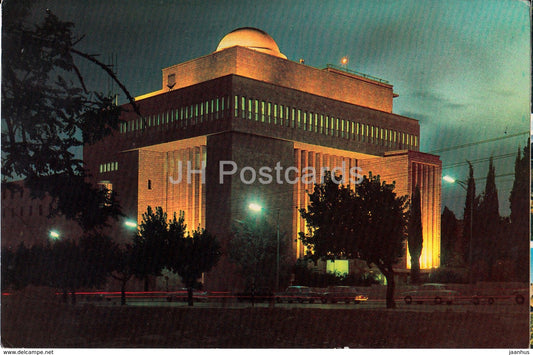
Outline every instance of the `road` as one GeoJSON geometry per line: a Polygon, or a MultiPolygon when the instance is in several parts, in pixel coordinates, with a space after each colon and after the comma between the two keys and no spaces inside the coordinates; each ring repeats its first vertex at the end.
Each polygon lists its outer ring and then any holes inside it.
{"type": "MultiPolygon", "coordinates": [[[[406,305],[401,299],[396,301],[396,310],[416,312],[447,312],[503,314],[522,314],[528,311],[526,304],[518,305],[511,299],[503,299],[497,300],[493,305],[485,304],[474,305],[467,300],[449,305],[445,304],[436,305],[430,303],[406,305]]],[[[342,303],[330,304],[315,303],[311,304],[305,303],[277,303],[273,305],[266,302],[255,303],[253,307],[260,308],[266,308],[271,307],[284,308],[331,309],[366,309],[371,310],[378,309],[385,310],[385,300],[371,300],[358,304],[346,304],[342,303]]],[[[225,302],[219,302],[211,300],[207,302],[195,302],[193,307],[202,308],[226,308],[230,309],[251,308],[252,304],[249,302],[237,302],[233,300],[229,300],[225,302]]],[[[148,307],[188,307],[187,303],[183,302],[169,302],[161,300],[128,300],[128,305],[133,307],[137,306],[148,307]]],[[[117,304],[114,302],[108,302],[108,304],[117,304]]]]}

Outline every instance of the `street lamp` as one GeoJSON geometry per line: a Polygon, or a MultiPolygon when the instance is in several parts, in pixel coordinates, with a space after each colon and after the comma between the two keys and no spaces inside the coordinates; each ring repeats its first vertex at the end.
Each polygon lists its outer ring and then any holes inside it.
{"type": "MultiPolygon", "coordinates": [[[[280,238],[279,217],[279,213],[280,211],[278,207],[277,209],[276,228],[276,264],[275,291],[279,291],[279,283],[280,263],[280,238]]],[[[263,210],[262,206],[256,203],[251,203],[247,206],[250,210],[255,212],[259,212],[263,210]]]]}
{"type": "Polygon", "coordinates": [[[129,228],[137,228],[137,223],[135,221],[131,220],[126,220],[124,223],[125,226],[129,228]]]}
{"type": "MultiPolygon", "coordinates": [[[[470,278],[470,283],[474,282],[473,281],[473,264],[472,256],[473,224],[473,215],[474,209],[473,209],[475,198],[474,194],[472,194],[470,206],[470,231],[469,250],[470,278]]],[[[453,177],[447,175],[443,177],[444,182],[445,181],[452,184],[456,183],[466,191],[468,196],[468,183],[464,181],[454,179],[453,177]]]]}
{"type": "Polygon", "coordinates": [[[51,230],[49,233],[50,238],[54,239],[55,240],[59,239],[60,235],[56,230],[51,230]]]}

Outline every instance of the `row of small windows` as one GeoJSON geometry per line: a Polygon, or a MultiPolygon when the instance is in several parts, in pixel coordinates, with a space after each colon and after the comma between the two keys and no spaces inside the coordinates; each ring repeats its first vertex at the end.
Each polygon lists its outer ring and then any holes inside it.
{"type": "MultiPolygon", "coordinates": [[[[266,123],[284,126],[336,137],[392,146],[394,144],[400,144],[408,146],[418,147],[418,136],[374,125],[346,120],[341,118],[314,112],[306,111],[285,105],[239,96],[234,96],[234,117],[258,121],[266,123]]],[[[130,132],[171,123],[177,123],[183,127],[221,118],[226,110],[230,108],[229,97],[221,97],[181,107],[158,114],[151,115],[121,123],[120,128],[121,133],[130,132]]]]}
{"type": "Polygon", "coordinates": [[[100,173],[104,173],[118,170],[118,162],[112,162],[108,163],[104,163],[99,165],[99,171],[100,173]]]}
{"type": "Polygon", "coordinates": [[[23,206],[19,207],[5,208],[2,209],[2,216],[3,218],[10,217],[22,217],[26,216],[31,217],[35,215],[42,216],[43,216],[44,212],[44,210],[43,205],[38,205],[36,209],[34,210],[34,206],[30,205],[25,207],[23,206]],[[9,209],[9,214],[8,212],[9,209]]]}
{"type": "Polygon", "coordinates": [[[418,136],[390,129],[364,123],[355,122],[336,117],[319,113],[306,111],[288,106],[256,99],[247,98],[242,96],[234,96],[234,117],[258,121],[271,124],[279,125],[342,138],[365,141],[369,141],[374,143],[387,142],[413,146],[418,146],[418,136]]]}
{"type": "Polygon", "coordinates": [[[201,123],[205,121],[216,120],[223,117],[224,111],[229,108],[229,97],[219,97],[202,102],[181,107],[161,113],[152,115],[121,123],[119,129],[120,133],[124,133],[141,130],[148,127],[153,127],[173,123],[178,123],[184,127],[201,123]]]}

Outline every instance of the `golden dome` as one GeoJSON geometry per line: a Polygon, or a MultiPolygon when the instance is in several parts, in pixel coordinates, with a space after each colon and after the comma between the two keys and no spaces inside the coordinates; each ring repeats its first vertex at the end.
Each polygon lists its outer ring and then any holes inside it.
{"type": "Polygon", "coordinates": [[[259,29],[250,27],[244,27],[236,29],[224,36],[218,45],[216,52],[235,46],[240,46],[268,54],[285,59],[287,59],[287,57],[281,53],[278,46],[271,36],[259,29]]]}

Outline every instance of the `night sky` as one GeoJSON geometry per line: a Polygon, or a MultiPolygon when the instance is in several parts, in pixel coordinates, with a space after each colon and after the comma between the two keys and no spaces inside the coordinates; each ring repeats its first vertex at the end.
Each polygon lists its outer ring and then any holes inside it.
{"type": "MultiPolygon", "coordinates": [[[[478,193],[484,190],[488,159],[493,154],[495,161],[501,215],[509,215],[508,200],[513,180],[514,162],[518,147],[526,144],[530,123],[530,27],[528,2],[516,0],[359,0],[205,1],[91,0],[38,1],[34,9],[39,17],[47,7],[62,19],[74,22],[77,34],[86,36],[78,47],[94,54],[98,53],[103,62],[116,55],[118,76],[135,97],[161,88],[161,69],[213,52],[224,35],[236,28],[249,26],[259,28],[269,33],[289,60],[305,59],[307,65],[322,68],[329,64],[339,64],[343,56],[350,58],[346,68],[384,79],[391,83],[399,97],[395,99],[393,112],[418,119],[421,126],[421,151],[440,154],[443,164],[443,174],[466,180],[468,172],[465,160],[473,160],[478,193]],[[488,140],[462,149],[440,150],[488,140]]],[[[463,213],[465,191],[458,186],[443,182],[442,207],[449,206],[460,219],[463,213]]],[[[105,92],[109,89],[106,77],[93,66],[82,65],[90,87],[105,92]]]]}

